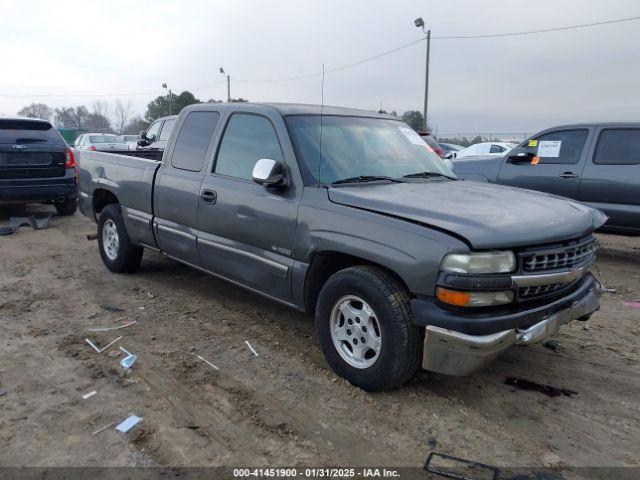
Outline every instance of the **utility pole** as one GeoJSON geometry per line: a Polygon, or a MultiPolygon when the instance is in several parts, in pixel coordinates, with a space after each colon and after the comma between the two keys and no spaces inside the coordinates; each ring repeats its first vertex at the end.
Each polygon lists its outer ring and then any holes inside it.
{"type": "Polygon", "coordinates": [[[162,87],[168,91],[169,112],[169,115],[172,115],[172,93],[170,88],[169,90],[166,83],[164,83],[163,82],[162,87]]]}
{"type": "Polygon", "coordinates": [[[231,102],[230,87],[230,75],[225,73],[224,69],[221,66],[220,69],[220,73],[224,76],[226,76],[227,82],[227,101],[228,103],[231,102]]]}
{"type": "Polygon", "coordinates": [[[421,28],[426,35],[426,41],[427,39],[426,48],[425,77],[425,90],[424,97],[423,120],[423,130],[427,131],[428,98],[429,82],[430,56],[430,47],[431,33],[430,29],[425,31],[423,18],[419,17],[414,22],[414,26],[421,28]]]}

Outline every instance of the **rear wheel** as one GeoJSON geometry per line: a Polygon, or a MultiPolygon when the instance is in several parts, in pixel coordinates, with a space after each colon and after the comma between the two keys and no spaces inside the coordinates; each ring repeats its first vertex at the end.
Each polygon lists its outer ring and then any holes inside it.
{"type": "Polygon", "coordinates": [[[68,216],[72,215],[76,212],[77,208],[77,201],[76,197],[71,199],[68,199],[61,203],[55,203],[55,207],[57,211],[60,216],[68,216]]]}
{"type": "Polygon", "coordinates": [[[120,208],[118,204],[112,204],[105,207],[100,214],[98,225],[98,241],[101,258],[109,270],[118,273],[132,272],[138,268],[141,262],[143,254],[143,248],[132,244],[125,227],[120,208]]]}
{"type": "Polygon", "coordinates": [[[316,326],[320,345],[329,364],[335,372],[353,384],[366,390],[373,391],[395,388],[408,380],[420,369],[422,346],[422,332],[413,322],[407,290],[395,278],[379,268],[367,266],[358,266],[339,271],[328,279],[320,293],[316,310],[316,326]]]}

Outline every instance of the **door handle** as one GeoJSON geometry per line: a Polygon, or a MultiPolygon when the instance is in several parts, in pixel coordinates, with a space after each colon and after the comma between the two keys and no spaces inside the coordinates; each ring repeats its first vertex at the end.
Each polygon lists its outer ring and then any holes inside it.
{"type": "Polygon", "coordinates": [[[566,179],[572,179],[579,178],[579,175],[575,173],[571,172],[565,172],[561,174],[560,177],[566,179]]]}
{"type": "Polygon", "coordinates": [[[217,201],[217,194],[215,191],[209,190],[203,190],[201,193],[201,197],[203,201],[204,202],[208,204],[215,204],[217,201]]]}

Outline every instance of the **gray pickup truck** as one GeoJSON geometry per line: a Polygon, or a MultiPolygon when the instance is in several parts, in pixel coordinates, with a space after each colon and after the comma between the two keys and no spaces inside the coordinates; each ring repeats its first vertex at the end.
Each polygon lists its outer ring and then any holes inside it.
{"type": "Polygon", "coordinates": [[[540,193],[482,183],[460,181],[414,131],[395,117],[345,108],[300,105],[231,103],[195,105],[181,111],[160,162],[91,151],[80,152],[80,203],[83,213],[98,222],[98,245],[103,262],[112,272],[131,272],[140,266],[144,247],[161,252],[168,257],[315,316],[318,340],[329,364],[338,375],[367,390],[380,390],[403,384],[420,368],[451,375],[465,375],[483,366],[512,346],[539,342],[573,319],[585,320],[599,308],[597,282],[588,271],[596,256],[596,243],[591,233],[607,220],[604,214],[581,204],[540,193]]]}
{"type": "Polygon", "coordinates": [[[565,125],[547,129],[531,137],[502,157],[471,157],[453,161],[454,171],[459,178],[495,183],[541,191],[574,199],[604,212],[609,218],[603,229],[611,232],[632,235],[640,235],[640,123],[596,123],[565,125]]]}

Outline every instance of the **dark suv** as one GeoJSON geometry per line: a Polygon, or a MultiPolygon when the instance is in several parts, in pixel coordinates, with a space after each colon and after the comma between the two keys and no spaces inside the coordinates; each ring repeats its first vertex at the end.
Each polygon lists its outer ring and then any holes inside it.
{"type": "Polygon", "coordinates": [[[77,209],[77,175],[74,154],[57,130],[48,121],[28,118],[0,118],[0,205],[34,203],[53,204],[60,215],[72,215],[77,209]]]}

